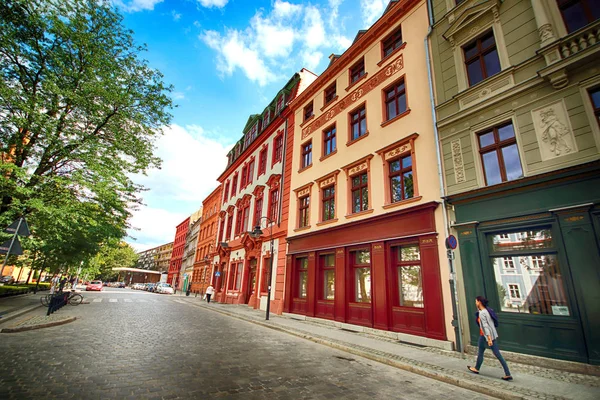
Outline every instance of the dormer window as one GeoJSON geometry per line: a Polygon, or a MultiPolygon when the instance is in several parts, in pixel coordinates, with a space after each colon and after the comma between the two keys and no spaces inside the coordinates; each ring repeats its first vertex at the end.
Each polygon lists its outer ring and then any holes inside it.
{"type": "Polygon", "coordinates": [[[270,109],[269,109],[265,112],[263,120],[263,127],[269,126],[268,125],[270,121],[270,109]]]}
{"type": "Polygon", "coordinates": [[[285,95],[283,93],[277,101],[276,109],[276,113],[280,113],[284,106],[284,99],[285,95]]]}
{"type": "Polygon", "coordinates": [[[351,84],[361,79],[365,74],[364,58],[363,58],[353,66],[350,69],[349,76],[350,74],[350,84],[351,84]]]}
{"type": "Polygon", "coordinates": [[[336,84],[334,81],[334,83],[329,86],[329,87],[325,89],[324,94],[324,101],[325,105],[329,104],[330,103],[337,97],[336,94],[336,84]]]}

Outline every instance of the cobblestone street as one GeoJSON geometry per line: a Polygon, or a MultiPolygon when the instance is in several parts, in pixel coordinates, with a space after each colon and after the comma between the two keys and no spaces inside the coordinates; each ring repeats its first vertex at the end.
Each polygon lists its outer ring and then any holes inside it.
{"type": "Polygon", "coordinates": [[[72,398],[76,399],[135,398],[167,399],[175,398],[288,399],[436,399],[443,398],[480,399],[485,396],[380,364],[249,323],[191,306],[173,296],[163,296],[112,288],[102,293],[84,294],[90,304],[63,308],[57,313],[77,317],[76,321],[67,325],[27,332],[0,335],[0,348],[5,357],[0,367],[0,398],[72,398]]]}

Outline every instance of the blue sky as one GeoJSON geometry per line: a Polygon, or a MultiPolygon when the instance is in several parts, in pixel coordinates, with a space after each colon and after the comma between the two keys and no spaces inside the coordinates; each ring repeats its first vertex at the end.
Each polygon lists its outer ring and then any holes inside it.
{"type": "Polygon", "coordinates": [[[340,54],[347,49],[359,29],[368,28],[382,13],[389,0],[323,0],[306,2],[290,0],[112,0],[124,16],[124,25],[133,31],[136,41],[147,45],[149,51],[143,55],[152,66],[164,74],[166,82],[174,86],[173,99],[177,105],[171,125],[163,128],[164,134],[156,143],[157,153],[163,160],[162,169],[149,171],[147,175],[134,178],[149,189],[143,193],[144,206],[134,212],[129,242],[139,251],[173,240],[176,224],[200,207],[202,201],[217,185],[216,179],[225,167],[227,151],[241,135],[241,131],[249,115],[261,111],[294,73],[304,67],[318,74],[324,70],[332,53],[340,54]]]}

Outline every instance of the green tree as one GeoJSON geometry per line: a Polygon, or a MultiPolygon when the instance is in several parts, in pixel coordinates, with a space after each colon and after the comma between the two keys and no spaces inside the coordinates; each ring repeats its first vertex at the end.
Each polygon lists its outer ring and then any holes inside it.
{"type": "Polygon", "coordinates": [[[161,127],[170,123],[172,103],[168,93],[173,89],[164,84],[162,73],[151,68],[141,56],[146,48],[135,44],[131,32],[123,26],[121,16],[107,0],[7,0],[0,3],[0,155],[0,224],[5,227],[20,214],[26,214],[34,235],[41,240],[39,249],[53,265],[73,264],[98,252],[100,244],[123,237],[128,227],[129,210],[140,202],[139,194],[142,189],[131,180],[131,176],[160,165],[160,160],[153,155],[155,139],[161,134],[161,127]]]}
{"type": "Polygon", "coordinates": [[[99,279],[106,281],[115,279],[119,273],[112,268],[130,268],[134,267],[138,260],[138,255],[130,245],[124,242],[111,241],[102,245],[98,253],[84,264],[83,274],[87,274],[91,279],[99,279]]]}

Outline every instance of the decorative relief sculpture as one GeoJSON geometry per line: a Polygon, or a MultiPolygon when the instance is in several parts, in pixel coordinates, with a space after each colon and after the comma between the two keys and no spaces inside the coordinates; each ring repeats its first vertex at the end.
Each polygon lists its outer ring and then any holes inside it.
{"type": "Polygon", "coordinates": [[[366,163],[362,163],[354,167],[349,170],[349,175],[351,176],[357,173],[367,169],[367,163],[365,162],[366,163]]]}
{"type": "Polygon", "coordinates": [[[466,181],[462,151],[461,145],[460,143],[460,139],[456,139],[451,142],[451,147],[455,180],[456,183],[458,184],[462,183],[466,181]]]}
{"type": "Polygon", "coordinates": [[[386,153],[385,154],[385,159],[388,160],[399,155],[409,151],[411,150],[411,146],[410,142],[400,146],[393,149],[386,153]]]}
{"type": "Polygon", "coordinates": [[[542,158],[544,161],[576,152],[577,150],[572,129],[570,125],[569,118],[563,101],[560,100],[556,102],[531,111],[535,130],[542,158]]]}
{"type": "Polygon", "coordinates": [[[331,177],[320,182],[320,188],[323,188],[328,186],[334,183],[335,183],[335,177],[331,176],[333,177],[331,177]]]}

